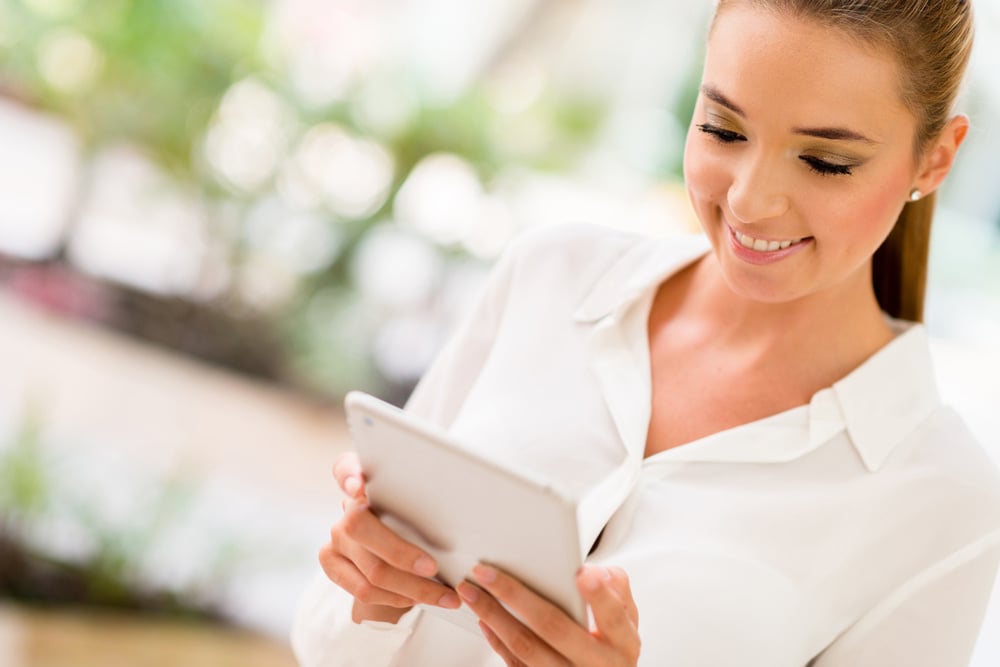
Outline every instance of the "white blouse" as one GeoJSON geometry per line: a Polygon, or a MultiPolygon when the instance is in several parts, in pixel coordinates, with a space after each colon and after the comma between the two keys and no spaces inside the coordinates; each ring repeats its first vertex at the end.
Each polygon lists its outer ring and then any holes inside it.
{"type": "MultiPolygon", "coordinates": [[[[709,250],[702,236],[655,241],[584,225],[549,227],[519,238],[500,260],[481,299],[416,389],[406,409],[447,429],[460,440],[547,478],[580,501],[581,553],[586,554],[604,531],[588,562],[614,564],[627,570],[639,611],[643,666],[880,667],[958,667],[968,664],[1000,560],[1000,475],[954,411],[940,404],[923,326],[893,320],[897,337],[842,380],[818,392],[805,405],[643,458],[652,397],[646,321],[659,283],[709,250]]],[[[292,634],[296,654],[305,667],[502,666],[483,639],[417,607],[396,624],[350,621],[351,597],[321,577],[305,594],[292,634]]]]}

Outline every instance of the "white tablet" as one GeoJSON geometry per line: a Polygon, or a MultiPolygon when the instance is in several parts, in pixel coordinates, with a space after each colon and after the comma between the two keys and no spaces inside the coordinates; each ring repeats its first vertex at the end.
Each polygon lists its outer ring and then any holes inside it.
{"type": "MultiPolygon", "coordinates": [[[[373,510],[401,536],[430,552],[439,563],[439,578],[450,587],[469,577],[471,568],[478,562],[490,563],[509,573],[555,604],[581,625],[586,625],[586,608],[575,586],[575,574],[582,563],[575,504],[550,486],[465,449],[442,431],[375,397],[359,392],[350,392],[345,401],[348,424],[365,474],[368,496],[373,510]]],[[[469,609],[447,610],[429,606],[425,608],[479,634],[476,619],[469,609]]]]}

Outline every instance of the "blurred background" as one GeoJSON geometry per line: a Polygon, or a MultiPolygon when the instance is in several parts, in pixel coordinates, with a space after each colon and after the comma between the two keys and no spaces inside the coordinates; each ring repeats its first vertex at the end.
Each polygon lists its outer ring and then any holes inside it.
{"type": "MultiPolygon", "coordinates": [[[[657,236],[695,229],[680,179],[682,147],[696,92],[709,4],[665,0],[131,0],[0,0],[0,665],[292,665],[286,641],[298,594],[317,570],[315,554],[340,503],[328,469],[347,441],[339,405],[345,391],[358,387],[402,404],[509,239],[533,226],[583,220],[657,236]]],[[[974,128],[944,194],[936,223],[927,311],[942,387],[1000,463],[1000,195],[994,163],[1000,148],[1000,2],[978,0],[979,37],[963,106],[974,128]]],[[[1000,665],[1000,595],[994,597],[974,665],[1000,665]]]]}

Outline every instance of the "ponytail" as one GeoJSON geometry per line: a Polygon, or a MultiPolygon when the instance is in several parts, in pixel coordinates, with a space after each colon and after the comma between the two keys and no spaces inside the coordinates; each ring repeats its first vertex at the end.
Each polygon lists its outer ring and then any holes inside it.
{"type": "Polygon", "coordinates": [[[891,233],[876,252],[873,259],[873,285],[878,302],[882,310],[892,317],[922,323],[927,276],[931,228],[937,193],[931,193],[918,201],[905,204],[891,233]]]}

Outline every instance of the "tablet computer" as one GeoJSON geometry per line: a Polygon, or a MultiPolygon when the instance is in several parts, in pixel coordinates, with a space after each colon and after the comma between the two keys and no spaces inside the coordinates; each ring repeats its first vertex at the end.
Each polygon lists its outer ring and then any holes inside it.
{"type": "MultiPolygon", "coordinates": [[[[586,627],[586,608],[575,585],[575,575],[582,563],[575,503],[552,486],[521,471],[513,470],[470,450],[453,440],[446,432],[368,394],[352,391],[345,399],[348,426],[365,475],[368,498],[373,511],[398,534],[429,552],[439,562],[439,580],[452,587],[470,576],[471,568],[478,562],[489,563],[509,573],[565,611],[572,618],[586,627]]],[[[426,610],[444,617],[478,634],[477,619],[467,607],[452,611],[426,605],[426,610]]]]}

